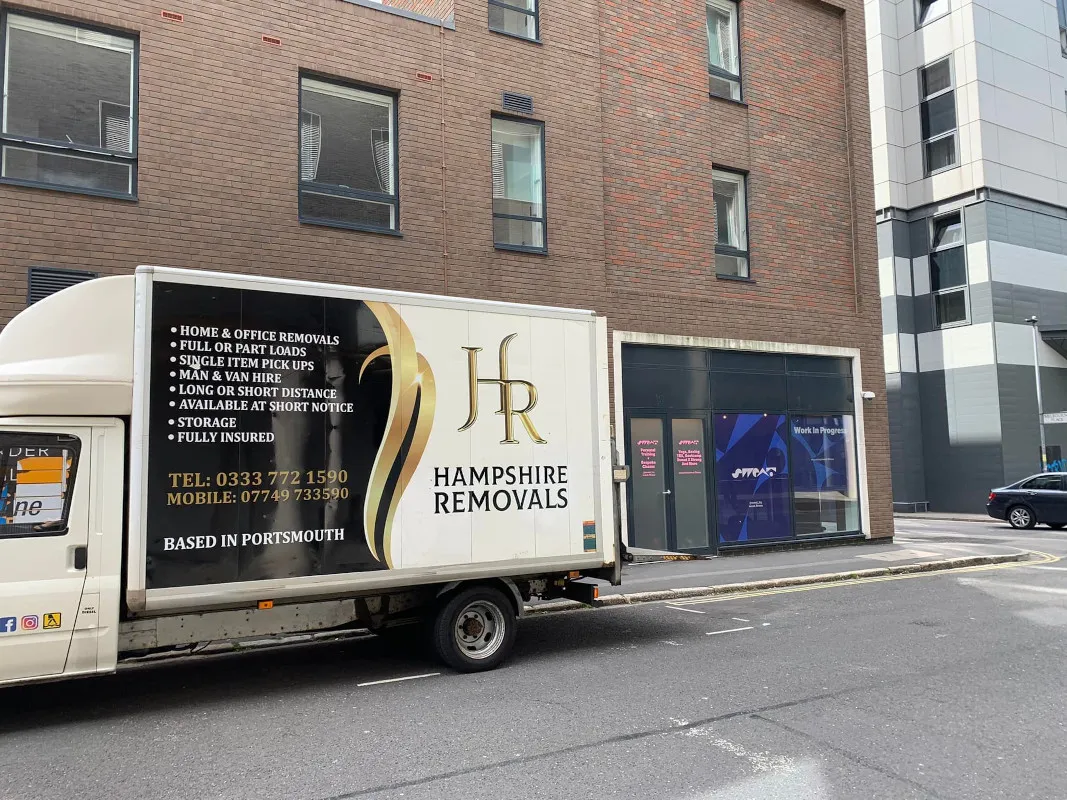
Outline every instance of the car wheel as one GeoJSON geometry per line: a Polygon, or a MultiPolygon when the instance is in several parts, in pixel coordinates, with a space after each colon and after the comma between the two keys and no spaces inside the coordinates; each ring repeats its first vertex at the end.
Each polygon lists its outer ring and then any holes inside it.
{"type": "Polygon", "coordinates": [[[1031,529],[1035,527],[1036,519],[1032,511],[1027,506],[1012,506],[1007,513],[1007,519],[1010,525],[1016,529],[1031,529]]]}
{"type": "Polygon", "coordinates": [[[1048,523],[1048,526],[1050,529],[1057,530],[1063,529],[1066,525],[1063,523],[1048,523]]]}

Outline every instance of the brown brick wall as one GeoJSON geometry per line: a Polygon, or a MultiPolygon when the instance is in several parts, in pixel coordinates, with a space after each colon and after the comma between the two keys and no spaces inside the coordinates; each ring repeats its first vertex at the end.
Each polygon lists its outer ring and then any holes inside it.
{"type": "Polygon", "coordinates": [[[744,104],[709,97],[704,1],[686,0],[666,4],[651,0],[604,0],[603,49],[606,279],[613,328],[653,333],[861,348],[862,385],[878,397],[864,406],[873,534],[890,535],[892,531],[888,442],[874,227],[863,11],[861,0],[745,0],[741,4],[741,63],[744,104]],[[751,283],[715,279],[715,235],[711,180],[713,164],[748,172],[751,283]]]}
{"type": "MultiPolygon", "coordinates": [[[[386,288],[595,308],[618,330],[854,346],[863,349],[863,385],[879,395],[865,410],[874,534],[891,533],[888,446],[875,244],[862,0],[743,0],[742,61],[746,106],[709,98],[702,0],[541,0],[541,46],[488,32],[485,0],[458,0],[453,31],[338,0],[279,0],[273,3],[166,0],[165,6],[136,0],[21,0],[19,7],[138,33],[140,42],[138,201],[130,202],[0,185],[0,323],[24,306],[27,266],[66,266],[116,275],[146,263],[314,279],[386,288]],[[301,224],[297,219],[298,79],[301,69],[398,91],[401,238],[301,224]],[[507,253],[492,248],[489,121],[505,90],[529,94],[546,129],[548,256],[507,253]],[[717,163],[748,171],[753,284],[715,280],[711,169],[717,163]],[[185,14],[184,24],[163,21],[161,8],[185,14]],[[282,39],[280,46],[262,43],[263,33],[282,39]]],[[[396,0],[411,8],[425,0],[396,0]]]]}

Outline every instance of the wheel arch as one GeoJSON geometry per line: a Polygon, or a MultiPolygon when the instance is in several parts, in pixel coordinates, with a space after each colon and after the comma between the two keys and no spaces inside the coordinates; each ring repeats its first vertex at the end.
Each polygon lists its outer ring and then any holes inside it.
{"type": "Polygon", "coordinates": [[[447,601],[448,597],[463,589],[476,586],[487,586],[501,590],[511,602],[517,619],[524,616],[525,605],[520,591],[517,585],[512,579],[505,577],[463,581],[455,581],[442,585],[436,593],[435,598],[439,604],[447,601]]]}

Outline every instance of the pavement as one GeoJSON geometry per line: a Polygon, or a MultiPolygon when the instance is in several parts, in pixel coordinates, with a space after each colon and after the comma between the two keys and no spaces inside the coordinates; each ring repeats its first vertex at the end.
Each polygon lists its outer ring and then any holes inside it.
{"type": "MultiPolygon", "coordinates": [[[[927,564],[973,556],[990,557],[1025,554],[1028,550],[1024,540],[1013,539],[1010,534],[994,542],[985,540],[963,541],[956,539],[932,542],[928,538],[919,540],[909,534],[933,522],[944,528],[947,519],[915,514],[898,516],[896,534],[893,540],[861,541],[843,545],[737,554],[682,561],[669,560],[674,554],[660,551],[634,550],[641,558],[624,565],[621,587],[601,586],[601,596],[606,595],[760,582],[837,573],[861,571],[915,564],[927,564]]],[[[981,531],[994,530],[1013,531],[1006,524],[978,516],[964,521],[983,523],[981,531]]]]}
{"type": "MultiPolygon", "coordinates": [[[[1040,529],[1020,533],[998,524],[898,519],[896,543],[871,549],[870,555],[915,550],[948,556],[1026,550],[1046,554],[1030,561],[674,601],[533,616],[521,622],[516,652],[506,667],[489,673],[459,676],[413,656],[399,654],[375,636],[159,666],[110,677],[0,691],[0,800],[139,800],[143,798],[215,798],[259,800],[438,799],[615,797],[666,800],[828,800],[840,798],[1064,798],[1067,785],[1067,721],[1062,700],[1067,691],[1067,533],[1040,529]]],[[[674,568],[749,569],[764,555],[632,567],[634,579],[674,568]]],[[[801,568],[793,557],[819,562],[861,558],[861,547],[781,553],[777,568],[801,568]]]]}
{"type": "Polygon", "coordinates": [[[895,519],[902,520],[935,521],[958,521],[997,524],[988,514],[982,513],[950,512],[921,512],[919,513],[901,513],[895,514],[895,519]]]}

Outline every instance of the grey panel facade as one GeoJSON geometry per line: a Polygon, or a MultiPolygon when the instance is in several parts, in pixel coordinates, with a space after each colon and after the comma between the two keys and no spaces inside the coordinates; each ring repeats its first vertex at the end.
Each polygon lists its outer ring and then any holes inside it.
{"type": "MultiPolygon", "coordinates": [[[[1028,366],[1002,364],[997,367],[1002,421],[1003,461],[1004,471],[1002,485],[1015,481],[1040,470],[1040,441],[1037,417],[1037,404],[1033,368],[1028,366]]],[[[1043,402],[1046,412],[1067,411],[1067,369],[1043,368],[1041,372],[1043,402]]],[[[1067,455],[1067,424],[1046,425],[1046,444],[1060,446],[1067,455]]]]}
{"type": "MultiPolygon", "coordinates": [[[[1032,366],[994,363],[944,371],[891,373],[887,378],[894,501],[899,508],[925,502],[931,511],[981,513],[989,490],[1038,471],[1040,462],[1036,401],[1032,366]]],[[[908,211],[896,210],[897,218],[879,225],[880,257],[909,258],[913,271],[920,273],[917,285],[928,289],[915,296],[896,295],[882,299],[884,332],[922,335],[938,330],[928,278],[920,272],[927,268],[932,217],[962,207],[965,242],[979,248],[994,240],[1033,250],[1067,255],[1067,210],[996,192],[982,192],[942,203],[908,211]]],[[[996,323],[1020,324],[1036,314],[1045,328],[1067,328],[1067,269],[1062,293],[1009,283],[985,281],[968,285],[969,325],[996,323]]],[[[1067,368],[1042,369],[1045,411],[1067,411],[1067,368]]],[[[1047,444],[1061,446],[1067,456],[1067,424],[1046,427],[1047,444]]],[[[1029,265],[1023,253],[1014,264],[999,263],[1000,272],[1024,274],[1029,265]]],[[[1022,354],[1016,351],[1009,358],[1018,362],[1022,354]]]]}
{"type": "Polygon", "coordinates": [[[970,320],[971,324],[980,324],[994,321],[994,315],[991,283],[987,282],[971,284],[969,288],[970,320]]]}
{"type": "Polygon", "coordinates": [[[966,207],[964,213],[964,221],[966,241],[969,244],[986,241],[988,237],[987,212],[988,203],[983,202],[972,205],[966,207]]]}
{"type": "Polygon", "coordinates": [[[887,395],[890,430],[891,461],[894,502],[902,504],[926,503],[925,467],[923,457],[923,438],[921,406],[919,392],[919,377],[917,373],[892,373],[887,376],[887,395]]]}
{"type": "Polygon", "coordinates": [[[954,370],[920,373],[919,380],[927,501],[931,511],[964,511],[979,513],[983,510],[989,489],[1000,483],[1003,473],[1000,436],[999,403],[996,366],[991,365],[954,370]]]}
{"type": "MultiPolygon", "coordinates": [[[[1067,254],[1067,209],[1057,208],[1033,201],[992,193],[991,199],[968,207],[966,222],[968,226],[972,225],[971,213],[975,214],[976,235],[973,241],[985,239],[1013,244],[1028,248],[1063,254],[1067,254]],[[979,230],[982,226],[978,219],[979,213],[985,216],[984,230],[979,230]]],[[[968,232],[968,242],[972,240],[968,232]]]]}
{"type": "MultiPolygon", "coordinates": [[[[990,283],[992,295],[993,319],[998,322],[1019,323],[1034,315],[1038,316],[1042,326],[1055,327],[1067,327],[1067,292],[1057,292],[1001,282],[990,283]]],[[[1065,275],[1065,285],[1067,285],[1067,275],[1065,275]]]]}

